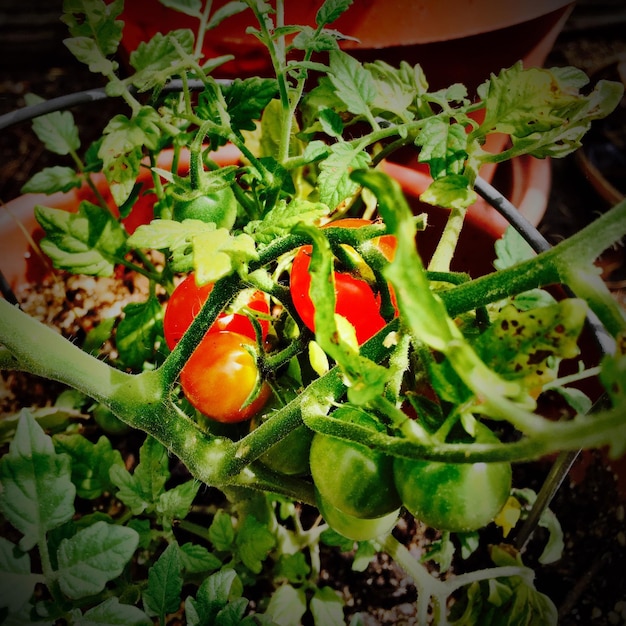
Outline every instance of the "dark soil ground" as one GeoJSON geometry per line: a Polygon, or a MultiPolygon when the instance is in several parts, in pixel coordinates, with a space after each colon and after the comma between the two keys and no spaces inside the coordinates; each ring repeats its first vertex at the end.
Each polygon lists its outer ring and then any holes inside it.
{"type": "MultiPolygon", "coordinates": [[[[565,554],[557,563],[537,568],[537,587],[553,598],[564,626],[591,625],[604,626],[626,624],[626,534],[625,513],[626,491],[618,492],[614,474],[600,453],[581,456],[553,501],[552,508],[561,522],[565,535],[565,554]]],[[[34,92],[46,98],[100,85],[99,80],[71,58],[60,42],[64,35],[64,25],[57,25],[54,18],[60,11],[61,1],[31,0],[19,3],[8,0],[0,14],[0,115],[24,105],[24,93],[34,92]],[[30,13],[23,7],[31,5],[30,13]]],[[[626,1],[598,2],[588,0],[578,4],[549,57],[547,65],[576,65],[591,74],[609,71],[614,61],[626,53],[626,1]]],[[[364,573],[351,572],[351,557],[326,549],[323,554],[325,574],[336,588],[346,594],[355,611],[368,613],[367,624],[411,624],[415,589],[388,558],[377,561],[364,573]]],[[[571,234],[609,206],[595,191],[573,156],[552,163],[553,183],[548,210],[539,229],[552,243],[571,234]]],[[[42,148],[26,123],[3,131],[0,137],[0,201],[7,201],[19,195],[22,184],[35,172],[48,163],[42,148]]],[[[95,104],[74,111],[85,145],[99,135],[103,121],[114,114],[117,104],[95,104]]],[[[606,253],[603,263],[606,278],[621,301],[625,301],[626,267],[623,247],[606,253]]],[[[549,469],[547,463],[516,467],[517,477],[523,484],[538,489],[549,469]]],[[[403,542],[420,542],[424,535],[410,518],[395,531],[403,542]]],[[[538,530],[529,544],[526,556],[529,565],[534,566],[543,537],[538,530]]],[[[613,134],[626,128],[623,109],[614,120],[613,134]]],[[[35,389],[22,383],[14,388],[15,393],[33,396],[35,389]]]]}

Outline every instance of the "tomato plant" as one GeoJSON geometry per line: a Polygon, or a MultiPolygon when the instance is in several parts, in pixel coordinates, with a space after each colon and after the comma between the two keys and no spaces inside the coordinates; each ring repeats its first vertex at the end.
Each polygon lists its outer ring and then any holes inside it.
{"type": "MultiPolygon", "coordinates": [[[[479,529],[493,520],[502,508],[510,495],[512,476],[511,464],[504,462],[450,463],[416,460],[398,457],[394,461],[394,480],[403,504],[414,517],[428,525],[443,531],[464,532],[479,529]]],[[[484,442],[493,442],[498,440],[492,434],[482,433],[475,441],[484,442]]]]}
{"type": "Polygon", "coordinates": [[[230,229],[234,226],[237,216],[237,201],[231,187],[225,187],[216,191],[206,192],[199,192],[192,199],[175,200],[173,207],[173,216],[175,220],[180,221],[187,219],[199,220],[208,223],[215,223],[216,227],[230,229]]]}
{"type": "MultiPolygon", "coordinates": [[[[191,273],[184,280],[179,283],[168,300],[164,315],[164,333],[167,345],[171,350],[181,338],[208,298],[213,288],[213,283],[198,285],[195,279],[195,274],[191,273]]],[[[255,338],[254,326],[248,317],[242,313],[232,312],[222,312],[211,326],[208,332],[230,331],[244,335],[252,339],[255,338]]],[[[262,332],[262,338],[266,337],[269,327],[269,320],[265,317],[270,313],[266,297],[263,293],[258,291],[245,292],[246,298],[245,307],[258,312],[263,315],[259,320],[262,332]]]]}
{"type": "Polygon", "coordinates": [[[268,384],[259,380],[260,374],[254,358],[249,350],[254,350],[256,346],[254,341],[242,334],[226,331],[205,334],[180,373],[181,386],[186,397],[195,408],[205,415],[219,422],[239,422],[250,418],[263,407],[271,395],[271,390],[268,384]]]}
{"type": "MultiPolygon", "coordinates": [[[[367,280],[348,271],[334,271],[336,303],[336,313],[349,321],[355,329],[357,340],[360,344],[369,339],[387,324],[381,313],[381,297],[367,280]]],[[[309,273],[311,246],[303,246],[297,252],[292,265],[290,280],[290,290],[294,305],[304,324],[311,330],[315,330],[314,318],[315,310],[309,292],[311,281],[309,273]]],[[[385,235],[372,240],[372,244],[380,250],[389,261],[393,258],[396,244],[394,236],[385,235]]],[[[358,218],[345,218],[328,224],[327,227],[358,228],[373,223],[369,220],[358,218]]]]}
{"type": "MultiPolygon", "coordinates": [[[[372,518],[384,516],[400,507],[400,499],[393,482],[393,458],[379,451],[373,451],[365,446],[356,442],[316,433],[313,438],[310,454],[310,469],[316,488],[324,500],[343,513],[359,518],[372,518]]],[[[334,411],[333,415],[335,419],[354,423],[375,430],[381,429],[378,422],[366,412],[357,407],[343,405],[334,411]]]]}
{"type": "MultiPolygon", "coordinates": [[[[70,111],[43,113],[60,98],[34,110],[34,131],[56,155],[71,155],[76,168],[55,166],[33,176],[31,191],[53,194],[85,184],[94,193],[69,210],[37,204],[33,212],[43,232],[37,246],[62,273],[123,281],[137,289],[121,314],[90,330],[91,320],[71,334],[88,337],[80,347],[0,297],[0,366],[51,379],[76,391],[49,411],[24,408],[4,421],[0,434],[8,452],[0,461],[0,511],[9,531],[0,546],[7,581],[23,591],[0,608],[10,624],[40,617],[47,623],[215,623],[260,621],[304,623],[341,623],[346,616],[333,589],[320,589],[319,525],[307,528],[300,503],[318,507],[328,525],[351,540],[377,540],[360,548],[359,563],[382,548],[417,587],[416,623],[447,623],[455,575],[431,577],[431,560],[442,570],[454,543],[445,536],[419,560],[391,532],[402,504],[426,525],[445,531],[468,531],[490,523],[510,493],[512,462],[528,462],[558,453],[560,466],[572,451],[609,445],[612,456],[623,454],[626,317],[591,268],[626,232],[624,204],[612,208],[571,238],[537,255],[516,235],[496,251],[496,272],[477,278],[449,271],[466,257],[455,253],[466,215],[480,193],[512,219],[518,215],[478,176],[482,166],[520,157],[556,158],[575,151],[591,121],[608,115],[619,104],[624,88],[603,80],[588,90],[586,76],[573,68],[524,69],[521,62],[489,77],[473,94],[459,83],[432,93],[419,65],[361,62],[339,46],[342,35],[328,26],[354,2],[325,0],[316,13],[314,26],[286,24],[285,2],[233,2],[213,12],[213,2],[160,2],[196,16],[197,28],[161,32],[130,55],[122,77],[113,58],[122,33],[121,2],[66,3],[67,47],[105,79],[104,96],[117,97],[128,110],[102,122],[102,136],[83,148],[70,111]],[[201,43],[221,21],[246,9],[259,27],[247,32],[266,46],[276,74],[217,81],[214,72],[229,56],[203,59],[201,43]],[[420,209],[381,163],[400,148],[431,172],[432,184],[419,194],[420,209]],[[439,206],[447,220],[426,268],[415,244],[426,204],[439,206]],[[579,361],[567,376],[561,360],[578,358],[578,342],[589,310],[597,317],[605,359],[579,361]],[[552,421],[537,410],[536,394],[557,389],[576,418],[552,421]],[[588,416],[589,402],[566,386],[591,377],[605,388],[608,401],[588,416]],[[219,314],[211,327],[181,339],[208,298],[219,314]],[[111,516],[80,516],[71,504],[74,496],[95,498],[111,516]],[[170,481],[169,459],[176,456],[192,478],[186,484],[170,481]],[[548,305],[546,288],[561,283],[576,296],[548,305]],[[254,619],[237,596],[256,579],[254,619]],[[508,134],[507,149],[497,154],[483,149],[492,134],[508,134]],[[482,433],[483,423],[498,423],[507,435],[505,442],[482,433]],[[33,472],[54,478],[36,493],[22,488],[33,482],[33,472]],[[171,295],[164,313],[159,298],[176,277],[186,277],[171,295]],[[82,576],[97,550],[103,567],[94,578],[82,576]],[[142,449],[122,432],[126,426],[147,435],[142,449]],[[95,169],[101,169],[111,197],[96,192],[95,169]],[[176,527],[202,543],[178,546],[176,527]],[[220,422],[259,421],[222,429],[198,414],[220,422]],[[474,427],[479,437],[460,436],[455,423],[474,427]],[[354,326],[358,347],[335,316],[354,326]],[[125,440],[119,450],[96,430],[125,440]],[[142,174],[150,176],[150,192],[139,193],[142,174]],[[269,297],[272,303],[272,337],[267,339],[269,297]],[[343,211],[358,215],[362,217],[329,221],[343,211]],[[208,285],[196,286],[193,272],[206,277],[208,285]],[[137,573],[150,572],[149,580],[129,580],[137,573]],[[26,576],[31,549],[35,570],[26,576]],[[113,507],[105,506],[105,494],[117,499],[113,507]],[[21,462],[30,449],[35,464],[21,462]],[[198,583],[198,598],[186,594],[198,583]],[[171,351],[161,350],[163,333],[171,351]],[[401,410],[410,401],[414,416],[401,410]]],[[[525,623],[555,624],[549,602],[531,588],[532,572],[524,566],[517,541],[539,518],[522,506],[515,542],[508,538],[496,567],[455,577],[468,590],[467,622],[480,613],[501,624],[522,605],[525,623]]],[[[90,305],[67,289],[74,312],[90,305]]],[[[552,481],[565,472],[551,472],[545,493],[554,493],[552,481]]],[[[502,529],[517,522],[502,514],[502,529]]]]}

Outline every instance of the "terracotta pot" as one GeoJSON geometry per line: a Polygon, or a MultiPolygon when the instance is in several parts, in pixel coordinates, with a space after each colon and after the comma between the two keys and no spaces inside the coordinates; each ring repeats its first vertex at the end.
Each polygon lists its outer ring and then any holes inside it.
{"type": "MultiPolygon", "coordinates": [[[[50,271],[50,264],[47,258],[42,257],[36,245],[44,233],[34,217],[34,207],[39,204],[75,212],[83,199],[96,203],[95,195],[86,184],[81,187],[66,193],[44,194],[25,194],[5,204],[4,211],[0,213],[0,246],[2,253],[0,260],[0,267],[12,290],[24,282],[37,282],[50,271]]],[[[149,222],[152,217],[153,194],[148,194],[139,198],[130,215],[122,222],[131,234],[139,224],[149,222]]],[[[239,152],[230,144],[211,154],[214,161],[221,166],[236,163],[239,158],[239,152]]],[[[98,190],[113,211],[117,210],[104,175],[99,172],[91,176],[98,190]]],[[[158,166],[162,168],[171,167],[173,152],[164,150],[159,157],[158,166]]],[[[142,194],[153,186],[149,170],[145,168],[137,179],[145,185],[142,194]]],[[[184,174],[189,168],[188,152],[182,152],[180,159],[179,173],[184,174]]]]}
{"type": "MultiPolygon", "coordinates": [[[[380,0],[357,0],[331,27],[356,39],[342,42],[342,47],[362,60],[384,59],[390,62],[402,60],[423,65],[432,87],[439,88],[454,82],[463,82],[471,91],[490,74],[521,59],[527,66],[542,65],[573,6],[572,0],[533,0],[521,3],[508,3],[497,0],[453,0],[449,3],[430,0],[395,0],[391,3],[380,0]]],[[[207,36],[203,50],[206,57],[236,53],[239,59],[220,66],[216,75],[237,77],[268,73],[269,59],[263,47],[254,36],[245,34],[246,26],[256,26],[252,12],[248,10],[225,20],[207,36]]],[[[142,41],[147,41],[156,33],[178,28],[197,28],[198,20],[164,7],[156,0],[140,2],[127,2],[120,18],[126,22],[121,45],[128,55],[142,41]]],[[[313,25],[321,0],[285,1],[285,23],[313,25]]],[[[215,9],[225,4],[227,0],[216,0],[213,4],[215,9]]]]}

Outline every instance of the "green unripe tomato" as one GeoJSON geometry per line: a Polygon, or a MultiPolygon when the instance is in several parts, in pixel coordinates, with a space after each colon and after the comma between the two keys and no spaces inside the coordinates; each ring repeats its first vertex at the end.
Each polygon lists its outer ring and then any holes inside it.
{"type": "MultiPolygon", "coordinates": [[[[343,513],[360,519],[382,517],[398,509],[401,503],[393,479],[393,461],[392,457],[358,443],[321,434],[316,432],[311,445],[310,468],[315,485],[323,499],[343,513]]],[[[336,419],[353,422],[374,429],[380,428],[379,423],[366,412],[358,408],[345,405],[334,411],[333,415],[336,419]]]]}
{"type": "Polygon", "coordinates": [[[202,221],[206,223],[215,223],[217,228],[225,228],[229,230],[233,228],[237,215],[237,201],[231,187],[225,187],[219,190],[197,196],[190,200],[179,200],[175,202],[173,209],[173,218],[178,221],[182,221],[186,219],[194,219],[202,221]]]}
{"type": "Polygon", "coordinates": [[[291,432],[283,439],[270,448],[266,453],[261,456],[259,460],[267,466],[277,472],[288,475],[297,476],[305,475],[309,473],[309,461],[310,449],[313,436],[313,432],[304,425],[300,425],[291,432]]]}
{"type": "MultiPolygon", "coordinates": [[[[505,462],[489,463],[450,463],[414,460],[396,456],[394,463],[394,476],[397,489],[404,506],[417,519],[438,530],[454,532],[467,532],[484,527],[496,517],[509,497],[512,483],[512,472],[511,465],[505,462]]],[[[483,435],[481,441],[496,441],[495,436],[487,437],[483,435]]]]}
{"type": "Polygon", "coordinates": [[[366,541],[378,538],[387,535],[393,528],[397,521],[399,513],[399,509],[380,517],[366,519],[353,516],[344,513],[326,501],[316,489],[316,502],[320,513],[330,528],[343,536],[356,541],[366,541]]]}

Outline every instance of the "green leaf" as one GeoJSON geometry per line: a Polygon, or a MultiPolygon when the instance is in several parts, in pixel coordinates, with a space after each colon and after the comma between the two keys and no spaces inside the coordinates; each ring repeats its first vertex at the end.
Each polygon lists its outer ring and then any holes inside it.
{"type": "Polygon", "coordinates": [[[364,67],[372,74],[376,87],[376,96],[373,102],[373,108],[385,112],[390,112],[396,115],[403,121],[410,121],[416,116],[409,110],[416,100],[422,89],[416,78],[415,73],[406,62],[402,62],[400,68],[395,68],[383,61],[378,60],[371,63],[365,63],[364,67]]]}
{"type": "Polygon", "coordinates": [[[165,484],[170,476],[167,449],[155,439],[148,435],[140,449],[140,461],[132,476],[125,468],[113,466],[110,471],[111,480],[119,489],[117,496],[120,500],[130,507],[134,515],[138,515],[147,510],[154,510],[164,489],[165,484]]]}
{"type": "Polygon", "coordinates": [[[211,553],[203,546],[192,543],[187,543],[180,546],[180,554],[181,562],[184,572],[188,574],[203,573],[211,572],[220,568],[222,563],[218,557],[211,553]]]}
{"type": "Polygon", "coordinates": [[[82,201],[76,214],[60,209],[49,208],[39,205],[35,206],[35,217],[46,233],[40,244],[42,249],[52,260],[56,268],[63,269],[76,273],[100,276],[111,276],[118,261],[124,254],[126,247],[126,234],[119,222],[107,211],[87,201],[82,201]]]}
{"type": "Polygon", "coordinates": [[[276,545],[276,538],[266,525],[256,520],[254,516],[248,515],[243,520],[237,530],[235,543],[236,545],[237,554],[241,560],[253,573],[258,574],[262,571],[263,562],[267,557],[269,553],[276,545]]]}
{"type": "Polygon", "coordinates": [[[121,362],[128,367],[138,370],[142,368],[145,362],[154,357],[157,341],[163,336],[163,307],[156,297],[152,295],[144,302],[132,302],[126,305],[123,309],[124,316],[120,321],[117,327],[115,337],[116,345],[121,362]]]}
{"type": "Polygon", "coordinates": [[[211,232],[205,232],[192,237],[193,255],[193,264],[198,283],[203,284],[216,281],[237,271],[243,272],[250,261],[258,259],[258,255],[254,241],[250,236],[244,233],[233,236],[227,229],[221,228],[211,232]]]}
{"type": "Polygon", "coordinates": [[[355,149],[345,142],[339,142],[332,145],[330,155],[320,163],[320,174],[318,180],[319,198],[322,203],[333,209],[356,192],[359,186],[350,177],[350,171],[365,167],[371,162],[371,157],[365,152],[355,149]]]}
{"type": "Polygon", "coordinates": [[[357,543],[357,547],[351,569],[354,571],[362,572],[366,570],[369,565],[378,552],[375,546],[369,541],[362,541],[357,543]]]}
{"type": "Polygon", "coordinates": [[[429,204],[446,208],[452,208],[463,209],[468,207],[474,203],[478,197],[469,184],[469,180],[466,176],[459,174],[451,174],[433,181],[425,191],[420,196],[420,200],[429,204]]]}
{"type": "Polygon", "coordinates": [[[353,0],[325,0],[321,7],[319,9],[315,18],[317,26],[324,26],[332,23],[338,19],[352,4],[353,0]]]}
{"type": "Polygon", "coordinates": [[[170,543],[156,562],[150,569],[148,575],[148,587],[143,593],[143,601],[147,612],[152,616],[159,616],[162,622],[167,614],[175,612],[179,609],[183,584],[181,560],[179,554],[179,549],[177,543],[170,543]]]}
{"type": "Polygon", "coordinates": [[[231,516],[223,510],[218,510],[215,515],[213,520],[209,528],[209,539],[217,551],[230,551],[233,546],[235,538],[235,532],[231,516]]]}
{"type": "Polygon", "coordinates": [[[183,520],[187,515],[200,486],[199,482],[193,480],[189,480],[161,494],[157,503],[156,509],[162,526],[165,528],[171,528],[175,520],[183,520]]]}
{"type": "Polygon", "coordinates": [[[108,76],[112,75],[117,68],[118,64],[108,59],[102,52],[95,41],[87,37],[76,37],[64,40],[64,44],[77,59],[88,66],[91,72],[97,74],[99,73],[108,76]]]}
{"type": "Polygon", "coordinates": [[[293,554],[281,554],[275,566],[274,575],[275,579],[284,579],[291,583],[300,584],[305,581],[311,570],[309,565],[303,552],[297,552],[293,554]]]}
{"type": "Polygon", "coordinates": [[[328,214],[329,210],[328,206],[322,203],[296,198],[288,203],[281,199],[264,217],[263,220],[249,221],[245,228],[245,232],[253,236],[255,240],[267,244],[271,243],[278,237],[287,235],[296,224],[315,224],[319,218],[328,214]]]}
{"type": "Polygon", "coordinates": [[[158,0],[162,5],[177,11],[193,17],[201,18],[202,14],[202,4],[201,0],[158,0]]]}
{"type": "Polygon", "coordinates": [[[115,19],[123,11],[124,0],[115,0],[106,3],[101,1],[87,0],[64,0],[62,21],[67,25],[72,36],[79,38],[83,37],[92,39],[103,55],[108,56],[116,53],[122,34],[123,22],[115,19]]]}
{"type": "Polygon", "coordinates": [[[579,352],[577,342],[586,318],[587,306],[583,300],[569,298],[552,305],[528,311],[520,311],[512,305],[505,306],[489,328],[476,341],[475,348],[489,367],[507,379],[523,381],[526,387],[530,389],[544,385],[556,376],[556,368],[558,364],[554,359],[574,358],[579,352]]]}
{"type": "Polygon", "coordinates": [[[485,101],[485,117],[481,127],[493,132],[502,132],[520,137],[524,137],[534,132],[548,131],[563,124],[563,117],[560,113],[569,106],[576,103],[580,106],[575,95],[560,90],[558,83],[550,72],[541,68],[523,69],[522,63],[519,62],[510,68],[502,70],[498,75],[492,75],[488,82],[481,86],[481,92],[485,101]]]}
{"type": "Polygon", "coordinates": [[[267,105],[278,95],[278,84],[276,79],[270,78],[251,77],[244,79],[236,79],[228,86],[223,86],[222,89],[232,128],[236,130],[255,130],[256,124],[267,105]]]}
{"type": "Polygon", "coordinates": [[[299,626],[304,615],[307,609],[307,599],[303,588],[295,588],[288,584],[283,584],[273,593],[268,604],[265,614],[280,626],[299,626]]]}
{"type": "MultiPolygon", "coordinates": [[[[32,124],[33,131],[44,144],[47,150],[59,155],[67,155],[79,149],[80,145],[79,132],[71,112],[67,111],[60,112],[56,111],[33,119],[32,124]]],[[[25,102],[29,106],[44,102],[43,98],[31,93],[25,95],[25,102]]],[[[54,170],[56,175],[60,176],[61,171],[69,168],[55,167],[50,169],[54,170]]]]}
{"type": "Polygon", "coordinates": [[[159,114],[153,107],[144,106],[130,119],[121,114],[114,116],[108,123],[103,132],[103,140],[97,153],[103,164],[103,171],[110,186],[113,198],[118,206],[122,205],[132,193],[139,172],[144,147],[153,150],[157,149],[161,131],[159,126],[160,118],[159,114]]]}
{"type": "Polygon", "coordinates": [[[78,623],[82,626],[149,626],[154,623],[145,613],[135,606],[120,603],[118,597],[112,597],[107,599],[100,604],[86,611],[78,623]]]}
{"type": "Polygon", "coordinates": [[[15,613],[30,600],[34,592],[36,584],[40,581],[41,576],[31,573],[31,562],[30,557],[27,553],[23,553],[12,543],[4,537],[0,537],[0,608],[8,608],[9,612],[15,613]]]}
{"type": "Polygon", "coordinates": [[[193,623],[198,625],[207,626],[214,624],[217,614],[227,605],[230,600],[240,596],[241,583],[235,570],[226,568],[208,576],[200,586],[196,595],[196,599],[187,599],[185,603],[186,612],[191,613],[188,608],[191,608],[196,617],[193,623]]]}
{"type": "Polygon", "coordinates": [[[313,616],[315,626],[344,626],[343,603],[337,592],[329,587],[322,587],[315,590],[313,597],[310,602],[310,609],[313,616]]]}
{"type": "Polygon", "coordinates": [[[367,117],[372,117],[370,108],[376,97],[376,87],[371,73],[364,68],[359,61],[342,51],[330,51],[329,56],[330,67],[328,76],[335,89],[336,96],[344,102],[349,112],[367,117]]]}
{"type": "Polygon", "coordinates": [[[207,30],[210,30],[214,28],[227,18],[242,12],[248,8],[248,4],[246,2],[233,0],[228,2],[222,6],[218,7],[211,15],[207,25],[207,30]]]}
{"type": "MultiPolygon", "coordinates": [[[[303,26],[298,34],[293,39],[292,43],[293,47],[300,50],[309,51],[316,53],[334,50],[338,50],[339,46],[337,41],[338,33],[325,30],[324,29],[319,31],[309,26],[303,26]]],[[[297,69],[304,68],[309,69],[326,69],[325,67],[305,62],[294,62],[289,64],[289,68],[292,73],[297,69]]]]}
{"type": "Polygon", "coordinates": [[[194,34],[190,29],[177,29],[164,34],[158,32],[147,42],[140,42],[136,49],[131,52],[129,62],[136,71],[132,76],[132,84],[142,92],[164,84],[172,76],[172,66],[183,61],[179,51],[172,41],[175,40],[186,53],[193,54],[194,34]]]}
{"type": "Polygon", "coordinates": [[[120,451],[112,449],[110,440],[102,435],[95,444],[79,434],[59,434],[54,437],[54,442],[57,452],[66,454],[72,458],[72,480],[76,487],[77,496],[88,499],[94,499],[101,496],[103,492],[111,490],[113,486],[109,477],[109,470],[113,465],[124,466],[120,451]]]}
{"type": "Polygon", "coordinates": [[[496,258],[494,262],[494,267],[499,270],[506,269],[534,257],[535,253],[531,247],[513,226],[509,226],[501,237],[495,241],[495,246],[496,258]]]}
{"type": "Polygon", "coordinates": [[[72,168],[60,166],[48,167],[37,173],[24,184],[21,189],[21,193],[44,193],[49,195],[59,192],[67,192],[74,188],[79,188],[82,184],[82,178],[72,168]]]}
{"type": "Polygon", "coordinates": [[[107,582],[119,576],[132,557],[138,544],[138,534],[130,528],[100,521],[76,533],[72,538],[62,540],[58,550],[58,581],[61,589],[70,599],[78,599],[96,594],[103,590],[107,582]]]}
{"type": "Polygon", "coordinates": [[[40,541],[44,540],[46,532],[59,526],[71,519],[74,513],[75,488],[71,481],[70,458],[56,453],[51,438],[45,434],[28,410],[22,410],[15,436],[9,447],[9,451],[0,460],[0,510],[11,524],[24,535],[19,544],[21,551],[27,552],[40,541]]]}
{"type": "Polygon", "coordinates": [[[427,120],[416,139],[416,144],[421,146],[418,161],[429,165],[431,175],[435,180],[450,174],[462,174],[468,154],[467,149],[468,138],[464,128],[461,124],[451,124],[439,118],[435,117],[427,120]]]}

